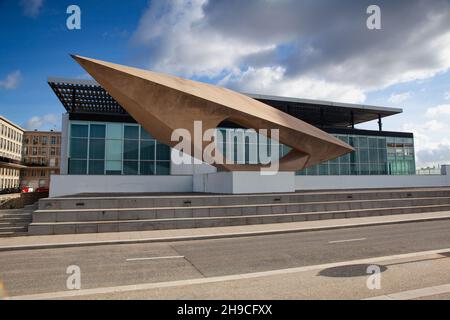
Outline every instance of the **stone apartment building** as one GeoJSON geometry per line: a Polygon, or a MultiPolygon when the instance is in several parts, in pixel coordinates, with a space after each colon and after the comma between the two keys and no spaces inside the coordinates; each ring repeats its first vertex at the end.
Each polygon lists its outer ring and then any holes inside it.
{"type": "Polygon", "coordinates": [[[26,167],[21,174],[21,186],[30,186],[34,188],[48,188],[50,184],[50,176],[53,174],[59,174],[60,160],[61,132],[52,131],[25,131],[24,134],[22,158],[23,156],[23,163],[26,167]]]}
{"type": "Polygon", "coordinates": [[[20,186],[20,170],[25,167],[21,164],[22,145],[24,130],[4,117],[0,116],[0,192],[6,189],[16,188],[20,186]]]}

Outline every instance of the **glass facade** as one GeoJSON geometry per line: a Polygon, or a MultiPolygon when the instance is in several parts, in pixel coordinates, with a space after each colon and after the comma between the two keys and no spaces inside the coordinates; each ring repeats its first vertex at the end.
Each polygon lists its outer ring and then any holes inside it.
{"type": "Polygon", "coordinates": [[[69,165],[68,170],[69,174],[110,175],[170,175],[170,165],[171,151],[170,147],[157,141],[139,125],[135,124],[121,123],[105,123],[97,122],[71,121],[69,131],[69,165]]]}
{"type": "Polygon", "coordinates": [[[415,163],[413,138],[381,136],[345,135],[337,134],[335,136],[354,147],[355,151],[343,156],[303,170],[296,173],[299,175],[415,175],[415,163]]]}
{"type": "Polygon", "coordinates": [[[271,158],[273,148],[278,149],[278,157],[274,156],[277,159],[282,157],[288,153],[291,149],[290,147],[280,144],[276,141],[267,138],[266,136],[258,134],[255,130],[250,129],[228,128],[219,128],[222,140],[219,140],[216,144],[217,149],[221,152],[225,159],[233,160],[233,163],[238,164],[258,164],[267,162],[268,158],[271,158]],[[262,152],[258,151],[260,147],[267,149],[262,152]]]}
{"type": "MultiPolygon", "coordinates": [[[[334,136],[355,148],[355,151],[343,156],[306,169],[296,173],[299,175],[415,175],[415,163],[413,138],[381,136],[348,135],[338,134],[334,134],[334,136]]],[[[230,158],[234,157],[235,163],[242,164],[252,164],[261,163],[260,159],[249,156],[249,152],[250,148],[266,147],[268,156],[270,156],[271,145],[273,141],[257,134],[254,130],[221,128],[223,142],[218,142],[219,150],[222,150],[226,158],[230,158]],[[230,152],[227,148],[226,140],[227,134],[232,134],[234,142],[234,152],[230,152]],[[245,158],[239,159],[236,151],[240,149],[244,151],[245,158]]],[[[281,158],[292,149],[287,146],[279,144],[279,154],[281,158]]]]}
{"type": "MultiPolygon", "coordinates": [[[[138,124],[118,123],[108,123],[81,121],[71,121],[69,128],[69,174],[112,175],[169,175],[171,166],[171,148],[157,141],[138,124]]],[[[298,175],[415,175],[414,143],[412,138],[385,136],[373,136],[342,134],[333,134],[338,138],[354,147],[355,151],[343,156],[297,172],[298,175]]],[[[227,159],[232,159],[235,164],[254,164],[265,163],[261,156],[271,157],[272,148],[278,148],[280,158],[285,155],[292,149],[287,146],[280,144],[258,134],[255,130],[227,128],[219,128],[223,139],[217,142],[217,147],[227,159]],[[260,147],[267,148],[267,152],[258,152],[260,147]],[[232,140],[232,144],[226,143],[232,140]]]]}

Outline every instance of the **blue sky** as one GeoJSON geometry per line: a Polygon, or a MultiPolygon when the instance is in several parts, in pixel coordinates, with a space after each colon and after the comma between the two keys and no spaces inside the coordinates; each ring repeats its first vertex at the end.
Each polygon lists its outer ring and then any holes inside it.
{"type": "MultiPolygon", "coordinates": [[[[85,72],[70,58],[69,53],[99,57],[128,64],[132,57],[128,55],[127,49],[129,36],[137,26],[140,16],[148,4],[144,1],[111,1],[111,5],[105,5],[106,1],[76,1],[82,11],[82,29],[69,31],[66,26],[67,15],[66,10],[71,1],[45,1],[36,16],[26,16],[19,1],[5,1],[0,3],[0,36],[2,47],[0,54],[0,79],[5,79],[7,75],[16,71],[20,71],[20,79],[16,89],[0,89],[0,113],[18,124],[25,126],[28,120],[34,116],[41,117],[48,114],[61,114],[64,110],[46,82],[47,76],[78,77],[86,77],[85,72]]],[[[49,123],[43,126],[54,125],[49,123]]]]}
{"type": "MultiPolygon", "coordinates": [[[[192,0],[114,1],[0,0],[0,114],[29,129],[60,129],[60,115],[65,111],[45,81],[48,76],[87,78],[86,74],[68,55],[72,53],[168,73],[221,85],[247,92],[402,107],[404,114],[384,119],[384,129],[392,131],[410,131],[415,134],[417,163],[421,166],[450,163],[450,4],[448,0],[342,1],[249,0],[244,2],[236,0],[192,0]],[[375,3],[381,7],[382,30],[368,30],[365,25],[367,5],[375,3]],[[66,9],[71,3],[81,7],[81,30],[68,30],[66,26],[66,9]]],[[[360,127],[374,129],[377,123],[370,123],[360,127]]]]}

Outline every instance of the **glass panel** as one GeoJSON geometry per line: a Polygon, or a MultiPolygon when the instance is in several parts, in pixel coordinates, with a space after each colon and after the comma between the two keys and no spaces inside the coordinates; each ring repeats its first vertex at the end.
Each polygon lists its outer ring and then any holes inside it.
{"type": "Polygon", "coordinates": [[[370,161],[371,163],[375,163],[378,162],[378,149],[369,149],[369,153],[370,161]]]}
{"type": "Polygon", "coordinates": [[[378,148],[378,139],[376,138],[371,138],[373,137],[369,138],[368,139],[369,143],[369,147],[370,149],[374,149],[378,148]]]}
{"type": "Polygon", "coordinates": [[[359,153],[360,158],[360,162],[363,163],[368,163],[369,161],[369,154],[368,149],[361,149],[359,153]]]}
{"type": "Polygon", "coordinates": [[[352,136],[350,136],[349,139],[349,143],[352,147],[357,148],[358,146],[358,141],[356,137],[352,136]]]}
{"type": "Polygon", "coordinates": [[[308,175],[317,175],[318,171],[318,167],[317,165],[312,167],[311,167],[307,169],[308,175]]]}
{"type": "Polygon", "coordinates": [[[326,163],[324,164],[320,164],[319,167],[319,175],[328,175],[328,164],[326,163]]]}
{"type": "Polygon", "coordinates": [[[138,173],[138,161],[124,161],[123,166],[123,171],[124,175],[137,175],[138,173]]]}
{"type": "Polygon", "coordinates": [[[118,123],[108,123],[107,126],[106,138],[109,139],[123,139],[122,132],[122,124],[118,123]]]}
{"type": "Polygon", "coordinates": [[[339,165],[337,164],[330,164],[329,167],[329,174],[332,175],[339,175],[339,165]]]}
{"type": "Polygon", "coordinates": [[[139,154],[139,142],[136,140],[124,140],[124,159],[131,160],[138,160],[139,154]]]}
{"type": "Polygon", "coordinates": [[[137,126],[124,125],[124,138],[127,139],[139,139],[139,127],[137,126]]]}
{"type": "Polygon", "coordinates": [[[120,175],[123,173],[120,171],[114,171],[106,170],[106,175],[120,175]]]}
{"type": "MultiPolygon", "coordinates": [[[[170,147],[166,145],[159,143],[157,143],[157,148],[156,159],[159,160],[169,160],[171,159],[170,155],[171,157],[170,147]]],[[[236,158],[236,153],[235,156],[236,158]]]]}
{"type": "Polygon", "coordinates": [[[358,137],[358,144],[359,148],[367,148],[368,146],[368,144],[367,137],[358,137]]]}
{"type": "Polygon", "coordinates": [[[121,161],[122,159],[122,141],[120,140],[106,140],[106,159],[109,160],[114,160],[121,161]]]}
{"type": "Polygon", "coordinates": [[[378,161],[381,162],[386,162],[387,157],[386,150],[387,149],[379,149],[378,152],[378,161]]]}
{"type": "Polygon", "coordinates": [[[150,140],[154,138],[142,127],[141,128],[141,140],[150,140]]]}
{"type": "Polygon", "coordinates": [[[361,164],[360,167],[360,174],[363,175],[369,175],[370,171],[370,169],[369,164],[361,164]]]}
{"type": "Polygon", "coordinates": [[[156,174],[161,175],[170,175],[170,162],[166,161],[168,162],[156,162],[156,174]]]}
{"type": "Polygon", "coordinates": [[[378,165],[376,164],[370,164],[370,175],[377,175],[378,173],[378,165]]]}
{"type": "Polygon", "coordinates": [[[333,164],[339,164],[339,157],[331,160],[330,159],[330,163],[333,164]]]}
{"type": "Polygon", "coordinates": [[[69,174],[86,174],[87,168],[87,161],[85,160],[72,160],[72,158],[69,162],[69,174]]]}
{"type": "Polygon", "coordinates": [[[145,140],[140,142],[141,151],[140,158],[142,160],[154,160],[155,158],[155,141],[145,141],[145,140]]]}
{"type": "Polygon", "coordinates": [[[105,132],[106,130],[105,125],[93,124],[91,124],[90,129],[90,137],[93,138],[105,138],[105,132]]]}
{"type": "Polygon", "coordinates": [[[140,164],[140,174],[143,175],[154,175],[155,173],[155,162],[153,161],[141,161],[140,164]]]}
{"type": "Polygon", "coordinates": [[[71,137],[88,137],[88,125],[76,124],[72,124],[71,127],[71,137]]]}
{"type": "Polygon", "coordinates": [[[120,171],[121,173],[122,167],[122,162],[120,161],[106,161],[106,170],[109,171],[120,171]]]}
{"type": "Polygon", "coordinates": [[[105,157],[105,140],[101,139],[91,139],[90,141],[89,154],[89,159],[102,159],[102,161],[105,157]]]}
{"type": "Polygon", "coordinates": [[[349,175],[349,170],[350,164],[340,164],[340,175],[349,175]]]}
{"type": "Polygon", "coordinates": [[[349,163],[351,159],[350,156],[350,154],[345,154],[347,155],[342,155],[344,156],[340,157],[340,162],[343,163],[349,163]]]}
{"type": "Polygon", "coordinates": [[[357,163],[359,161],[359,157],[357,152],[355,151],[354,151],[350,153],[350,162],[353,163],[357,163]]]}
{"type": "Polygon", "coordinates": [[[89,140],[82,138],[71,138],[70,147],[70,157],[76,159],[86,159],[87,157],[87,141],[89,140]]]}
{"type": "Polygon", "coordinates": [[[351,164],[350,165],[350,174],[353,175],[359,175],[359,165],[354,163],[353,163],[351,164]]]}
{"type": "Polygon", "coordinates": [[[103,175],[104,173],[104,161],[102,160],[90,160],[89,163],[89,174],[92,175],[103,175]]]}

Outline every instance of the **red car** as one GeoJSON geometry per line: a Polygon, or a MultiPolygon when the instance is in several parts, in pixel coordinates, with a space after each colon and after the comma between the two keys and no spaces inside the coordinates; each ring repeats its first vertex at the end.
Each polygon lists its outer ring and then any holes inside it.
{"type": "Polygon", "coordinates": [[[34,188],[30,186],[23,186],[21,190],[22,193],[25,193],[34,192],[34,188]]]}

